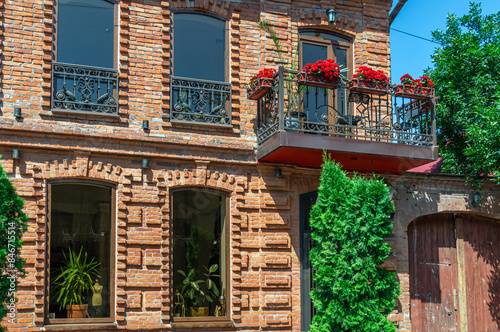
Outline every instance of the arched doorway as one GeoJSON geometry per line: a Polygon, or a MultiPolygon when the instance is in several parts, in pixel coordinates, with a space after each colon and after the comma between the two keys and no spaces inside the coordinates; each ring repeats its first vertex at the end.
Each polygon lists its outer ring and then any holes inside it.
{"type": "Polygon", "coordinates": [[[410,287],[410,296],[412,331],[498,331],[500,327],[500,229],[499,220],[489,217],[468,214],[440,213],[418,218],[411,223],[408,228],[410,287]]]}

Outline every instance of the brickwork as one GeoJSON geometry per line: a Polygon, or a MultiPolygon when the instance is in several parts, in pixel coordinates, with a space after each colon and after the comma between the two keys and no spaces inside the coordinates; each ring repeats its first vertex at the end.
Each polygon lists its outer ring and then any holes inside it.
{"type": "MultiPolygon", "coordinates": [[[[118,1],[117,68],[119,72],[119,117],[60,113],[51,110],[51,68],[53,57],[56,8],[52,0],[0,0],[1,71],[0,76],[0,152],[3,166],[26,202],[25,210],[29,218],[22,254],[26,261],[27,276],[19,283],[16,324],[7,324],[10,331],[41,331],[51,328],[44,323],[46,279],[48,184],[55,180],[70,179],[77,181],[91,180],[114,185],[116,189],[116,234],[115,309],[116,327],[93,325],[96,330],[141,330],[162,331],[183,330],[172,325],[172,265],[170,193],[172,188],[210,188],[226,194],[230,201],[230,262],[230,327],[214,327],[209,330],[280,331],[301,331],[299,195],[317,190],[320,170],[298,168],[281,165],[282,177],[274,176],[276,165],[259,164],[255,158],[257,104],[247,99],[245,85],[262,67],[274,66],[278,57],[271,39],[256,26],[261,18],[274,26],[284,51],[282,56],[290,62],[297,57],[298,30],[304,28],[318,28],[353,38],[354,67],[367,64],[390,73],[388,12],[392,1],[327,1],[323,0],[279,1],[226,1],[220,0],[118,1]],[[169,122],[171,58],[171,13],[176,10],[192,10],[208,13],[228,21],[228,77],[232,90],[232,126],[223,128],[169,122]],[[325,11],[334,7],[338,14],[335,23],[328,23],[325,11]],[[11,158],[13,148],[20,149],[21,157],[18,161],[11,158]],[[21,107],[22,118],[14,118],[14,107],[21,107]],[[149,120],[149,131],[141,128],[142,120],[149,120]],[[148,158],[149,168],[141,168],[142,158],[148,158]]],[[[396,188],[396,210],[392,255],[386,265],[397,273],[403,290],[398,307],[392,317],[403,331],[410,329],[406,228],[417,216],[440,211],[470,210],[467,197],[473,191],[457,179],[409,176],[389,178],[396,188]]],[[[493,186],[485,195],[487,204],[479,206],[482,212],[499,215],[494,203],[500,195],[493,186]]],[[[63,330],[87,330],[92,327],[66,326],[63,330]]]]}

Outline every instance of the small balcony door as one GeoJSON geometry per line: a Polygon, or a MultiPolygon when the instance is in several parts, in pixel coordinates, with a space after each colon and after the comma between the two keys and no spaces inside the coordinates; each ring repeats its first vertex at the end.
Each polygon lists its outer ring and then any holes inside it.
{"type": "MultiPolygon", "coordinates": [[[[341,68],[341,74],[349,78],[352,74],[352,52],[350,40],[336,35],[313,31],[301,31],[300,36],[300,68],[302,68],[308,63],[313,63],[319,60],[334,59],[341,68]]],[[[335,92],[327,89],[312,87],[304,87],[301,91],[303,95],[303,109],[308,122],[317,123],[325,122],[330,123],[338,117],[347,115],[347,97],[344,89],[338,88],[335,92]]]]}

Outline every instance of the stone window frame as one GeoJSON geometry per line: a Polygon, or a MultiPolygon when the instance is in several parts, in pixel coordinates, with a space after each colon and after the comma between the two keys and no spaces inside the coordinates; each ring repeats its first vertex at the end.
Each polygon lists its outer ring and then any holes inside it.
{"type": "Polygon", "coordinates": [[[117,219],[116,211],[117,189],[115,184],[101,181],[87,179],[73,178],[68,179],[58,179],[47,181],[47,201],[46,216],[47,220],[46,233],[45,272],[44,303],[44,325],[47,330],[59,330],[59,328],[66,330],[80,329],[85,328],[79,325],[84,325],[91,324],[111,328],[115,326],[116,308],[116,268],[117,248],[116,217],[117,219]],[[110,246],[110,305],[110,317],[100,318],[49,318],[50,271],[50,249],[51,227],[51,206],[52,184],[82,184],[106,187],[111,190],[111,203],[110,246]]]}
{"type": "MultiPolygon", "coordinates": [[[[169,238],[173,240],[173,194],[177,192],[186,191],[205,191],[225,197],[226,211],[226,232],[225,236],[228,249],[225,256],[226,264],[226,278],[227,282],[226,295],[226,316],[218,317],[213,316],[201,317],[173,317],[173,299],[170,303],[170,319],[172,327],[177,328],[213,327],[226,328],[234,327],[234,323],[231,318],[231,307],[232,309],[231,294],[232,281],[231,278],[231,235],[231,213],[230,208],[231,192],[226,190],[205,186],[200,186],[188,185],[169,188],[169,193],[170,225],[170,231],[169,238]]],[[[173,271],[174,262],[173,261],[173,242],[170,241],[169,271],[173,271]]],[[[173,278],[170,278],[169,293],[172,300],[175,292],[174,291],[173,278]]]]}

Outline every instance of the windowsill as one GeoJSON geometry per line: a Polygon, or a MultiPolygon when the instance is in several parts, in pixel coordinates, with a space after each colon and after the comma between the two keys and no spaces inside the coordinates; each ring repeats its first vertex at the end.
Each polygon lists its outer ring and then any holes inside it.
{"type": "Polygon", "coordinates": [[[116,322],[110,323],[101,323],[95,322],[87,324],[83,323],[65,323],[49,325],[44,326],[43,330],[48,331],[64,331],[85,330],[99,330],[106,329],[110,330],[113,329],[117,329],[117,325],[116,322]]]}
{"type": "Polygon", "coordinates": [[[172,327],[177,328],[187,328],[208,327],[234,327],[234,322],[228,317],[174,317],[172,323],[171,322],[172,327]]]}
{"type": "Polygon", "coordinates": [[[111,119],[114,119],[119,118],[119,114],[111,114],[94,112],[84,111],[75,111],[71,110],[59,109],[52,108],[50,111],[55,114],[65,114],[69,116],[85,115],[86,116],[94,116],[99,118],[103,117],[111,119]]]}
{"type": "Polygon", "coordinates": [[[182,126],[191,127],[195,126],[202,127],[214,127],[224,129],[232,129],[234,125],[230,124],[223,124],[206,122],[186,121],[176,120],[172,120],[171,121],[170,116],[163,116],[164,120],[169,122],[174,126],[182,126]]]}

